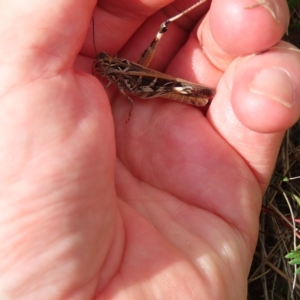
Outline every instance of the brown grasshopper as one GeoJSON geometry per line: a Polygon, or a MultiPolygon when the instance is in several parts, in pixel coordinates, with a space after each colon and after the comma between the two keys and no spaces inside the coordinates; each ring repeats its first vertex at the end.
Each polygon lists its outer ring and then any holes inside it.
{"type": "Polygon", "coordinates": [[[204,106],[210,103],[215,94],[215,90],[211,88],[200,85],[153,70],[146,67],[150,64],[158,43],[168,28],[168,25],[181,17],[207,0],[199,0],[199,1],[181,13],[169,19],[162,23],[158,32],[151,44],[143,53],[137,64],[126,59],[117,58],[116,56],[112,56],[105,52],[97,53],[94,63],[94,68],[99,75],[108,79],[109,83],[107,87],[112,83],[115,83],[122,94],[129,100],[132,105],[129,114],[129,121],[133,109],[134,101],[127,93],[146,99],[158,97],[168,98],[177,101],[196,106],[204,106]]]}

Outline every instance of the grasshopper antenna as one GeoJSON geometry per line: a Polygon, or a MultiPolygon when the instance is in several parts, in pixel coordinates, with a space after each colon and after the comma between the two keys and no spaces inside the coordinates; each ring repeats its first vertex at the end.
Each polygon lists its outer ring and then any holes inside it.
{"type": "Polygon", "coordinates": [[[96,48],[95,39],[95,23],[94,25],[95,21],[94,23],[94,17],[92,17],[92,26],[93,40],[93,44],[96,55],[98,53],[96,48]]]}
{"type": "MultiPolygon", "coordinates": [[[[92,15],[92,25],[93,41],[93,45],[96,56],[97,54],[97,52],[95,40],[95,25],[94,18],[92,15]]],[[[94,73],[94,62],[93,64],[92,71],[92,75],[96,75],[94,73]]]]}

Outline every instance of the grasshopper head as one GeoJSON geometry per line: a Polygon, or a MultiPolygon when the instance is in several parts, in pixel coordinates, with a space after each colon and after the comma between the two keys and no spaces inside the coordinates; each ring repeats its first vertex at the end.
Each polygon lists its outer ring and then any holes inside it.
{"type": "Polygon", "coordinates": [[[111,65],[111,63],[113,59],[114,58],[105,52],[101,52],[97,54],[94,62],[94,66],[96,73],[103,77],[107,76],[108,71],[111,65]]]}

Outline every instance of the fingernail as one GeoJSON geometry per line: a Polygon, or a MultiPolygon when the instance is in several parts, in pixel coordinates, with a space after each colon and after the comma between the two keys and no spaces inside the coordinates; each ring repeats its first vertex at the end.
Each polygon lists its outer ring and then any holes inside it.
{"type": "Polygon", "coordinates": [[[255,0],[256,4],[249,6],[249,8],[253,8],[257,7],[262,6],[269,11],[272,16],[275,20],[276,21],[278,21],[278,17],[277,19],[278,14],[278,10],[279,10],[277,2],[274,0],[267,0],[269,1],[261,0],[255,0]]]}
{"type": "Polygon", "coordinates": [[[262,70],[256,74],[253,80],[249,86],[249,91],[254,94],[264,96],[272,100],[282,104],[288,108],[292,107],[294,100],[294,90],[292,82],[289,73],[283,69],[276,67],[271,67],[262,70]]]}

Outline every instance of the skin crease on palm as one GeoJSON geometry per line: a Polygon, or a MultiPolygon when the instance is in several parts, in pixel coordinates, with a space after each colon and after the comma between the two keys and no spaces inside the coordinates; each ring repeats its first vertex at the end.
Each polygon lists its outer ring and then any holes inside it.
{"type": "Polygon", "coordinates": [[[258,3],[253,0],[214,0],[206,3],[173,24],[161,42],[150,67],[181,78],[217,88],[217,94],[206,114],[197,108],[165,99],[142,100],[137,98],[130,122],[125,124],[131,105],[112,85],[106,92],[91,70],[94,54],[91,16],[95,21],[95,39],[97,49],[136,61],[155,35],[162,22],[193,4],[192,0],[171,2],[166,0],[103,0],[98,2],[86,0],[26,1],[1,1],[1,39],[0,158],[1,162],[0,233],[0,299],[98,299],[211,299],[247,299],[247,279],[258,234],[258,221],[262,197],[270,179],[284,131],[299,119],[300,53],[293,46],[279,41],[287,27],[289,18],[285,0],[268,0],[259,6],[248,8],[258,3]]]}

